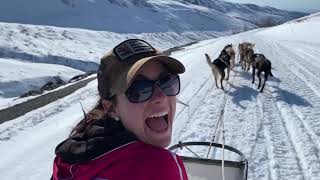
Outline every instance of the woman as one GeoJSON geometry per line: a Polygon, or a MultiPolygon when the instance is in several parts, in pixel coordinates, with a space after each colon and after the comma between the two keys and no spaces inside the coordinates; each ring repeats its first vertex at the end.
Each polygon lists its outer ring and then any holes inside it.
{"type": "Polygon", "coordinates": [[[183,65],[177,60],[162,54],[145,41],[138,39],[130,39],[121,43],[102,58],[97,75],[100,99],[96,107],[88,113],[72,131],[70,137],[56,147],[56,156],[54,163],[52,180],[68,179],[87,180],[91,179],[102,180],[106,179],[115,180],[142,180],[146,179],[159,180],[186,180],[187,176],[182,162],[178,156],[165,149],[169,144],[171,140],[172,126],[176,108],[176,96],[180,90],[180,80],[178,75],[186,70],[183,65]]]}

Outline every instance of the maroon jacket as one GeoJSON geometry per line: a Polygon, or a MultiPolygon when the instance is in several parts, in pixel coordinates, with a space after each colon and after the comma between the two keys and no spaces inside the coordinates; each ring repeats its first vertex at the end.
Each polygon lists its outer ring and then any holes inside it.
{"type": "Polygon", "coordinates": [[[56,149],[56,157],[54,161],[52,179],[57,180],[124,180],[128,179],[133,180],[187,180],[186,172],[183,164],[180,158],[176,155],[165,149],[146,144],[137,140],[135,136],[124,129],[121,123],[110,119],[105,119],[97,122],[81,136],[70,138],[59,144],[56,149]]]}

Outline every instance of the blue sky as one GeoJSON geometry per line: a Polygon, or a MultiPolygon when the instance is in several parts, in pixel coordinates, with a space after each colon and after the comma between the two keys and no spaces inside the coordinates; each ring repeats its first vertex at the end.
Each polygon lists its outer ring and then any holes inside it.
{"type": "Polygon", "coordinates": [[[224,0],[227,1],[239,3],[248,3],[255,4],[263,6],[270,6],[275,7],[281,9],[291,10],[302,11],[306,11],[319,12],[320,10],[320,0],[224,0]]]}

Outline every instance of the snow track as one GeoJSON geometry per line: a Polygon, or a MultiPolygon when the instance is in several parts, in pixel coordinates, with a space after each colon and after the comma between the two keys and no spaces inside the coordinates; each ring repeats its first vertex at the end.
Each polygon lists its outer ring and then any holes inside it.
{"type": "Polygon", "coordinates": [[[265,131],[264,131],[267,141],[268,147],[267,147],[269,162],[269,166],[271,171],[271,175],[272,179],[303,179],[302,169],[294,146],[290,138],[282,117],[280,112],[275,103],[272,97],[267,95],[267,96],[261,98],[261,107],[263,111],[263,116],[262,120],[264,121],[265,131]]]}
{"type": "MultiPolygon", "coordinates": [[[[300,60],[299,52],[293,52],[284,47],[278,42],[273,42],[274,48],[274,52],[278,55],[278,59],[274,56],[275,65],[282,68],[278,75],[282,77],[286,77],[285,81],[282,81],[276,84],[277,92],[271,93],[272,97],[268,99],[275,99],[273,104],[276,104],[277,108],[280,113],[281,118],[291,140],[298,158],[303,169],[305,179],[316,179],[320,177],[319,140],[319,135],[315,134],[319,131],[320,124],[317,118],[314,117],[319,117],[320,107],[319,108],[320,102],[319,95],[317,90],[320,82],[315,77],[315,72],[312,68],[311,64],[305,64],[307,61],[300,60]],[[302,95],[300,96],[290,94],[290,92],[295,92],[302,95]],[[302,99],[297,101],[298,96],[302,99]],[[304,117],[312,117],[314,118],[306,118],[304,117]],[[312,122],[312,126],[308,124],[312,122]]],[[[265,46],[268,44],[262,44],[265,46]]]]}

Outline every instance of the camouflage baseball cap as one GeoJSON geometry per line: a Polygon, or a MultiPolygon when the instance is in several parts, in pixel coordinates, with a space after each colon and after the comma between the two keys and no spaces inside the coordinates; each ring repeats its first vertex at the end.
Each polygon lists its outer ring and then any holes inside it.
{"type": "Polygon", "coordinates": [[[101,59],[101,60],[97,75],[98,83],[98,90],[101,98],[105,99],[109,99],[118,94],[123,93],[127,90],[139,69],[147,62],[153,60],[159,61],[164,64],[167,69],[172,73],[179,74],[183,73],[185,69],[182,63],[175,59],[171,57],[165,55],[153,47],[145,41],[140,39],[128,39],[118,45],[105,55],[101,59]]]}

